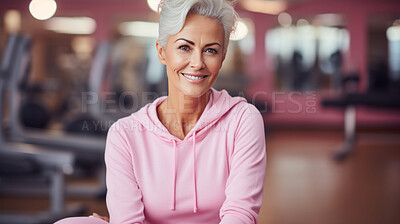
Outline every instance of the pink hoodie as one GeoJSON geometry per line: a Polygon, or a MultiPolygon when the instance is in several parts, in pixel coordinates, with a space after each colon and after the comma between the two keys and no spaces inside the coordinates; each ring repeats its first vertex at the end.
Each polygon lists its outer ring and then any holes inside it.
{"type": "Polygon", "coordinates": [[[224,91],[218,91],[211,89],[210,99],[203,113],[193,129],[181,140],[170,134],[157,118],[156,107],[167,97],[161,97],[130,116],[119,120],[111,128],[108,133],[105,156],[107,171],[107,205],[110,216],[110,223],[115,224],[141,223],[152,224],[238,224],[257,223],[258,212],[261,207],[266,163],[265,137],[262,117],[256,108],[239,97],[231,97],[224,91]]]}

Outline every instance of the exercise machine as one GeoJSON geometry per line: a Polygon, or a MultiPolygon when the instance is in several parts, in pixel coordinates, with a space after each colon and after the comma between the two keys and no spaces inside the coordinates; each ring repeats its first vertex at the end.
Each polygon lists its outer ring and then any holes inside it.
{"type": "Polygon", "coordinates": [[[74,155],[69,152],[58,152],[21,143],[11,143],[4,140],[3,113],[5,86],[4,74],[9,72],[11,62],[13,61],[13,55],[22,38],[16,35],[10,35],[3,57],[0,72],[0,118],[2,119],[0,123],[0,194],[7,195],[15,194],[20,195],[27,195],[38,189],[46,189],[50,198],[50,209],[36,214],[26,214],[6,212],[0,212],[0,223],[9,224],[31,224],[50,223],[61,218],[73,215],[81,215],[84,211],[84,207],[79,205],[65,206],[65,189],[64,185],[65,177],[73,172],[74,162],[74,155]]]}
{"type": "Polygon", "coordinates": [[[342,78],[343,85],[347,87],[344,94],[334,97],[324,98],[322,101],[322,106],[340,109],[344,110],[344,137],[345,135],[344,143],[341,149],[333,155],[334,160],[341,161],[348,157],[354,150],[357,138],[356,133],[357,133],[356,126],[356,107],[358,106],[372,108],[382,110],[389,110],[400,111],[400,89],[396,89],[384,88],[379,90],[375,90],[370,86],[366,92],[357,92],[357,86],[360,79],[358,74],[351,74],[342,78]]]}
{"type": "Polygon", "coordinates": [[[29,70],[30,62],[30,38],[17,35],[15,38],[19,40],[18,44],[10,53],[10,61],[6,64],[10,67],[4,70],[1,78],[7,82],[6,89],[9,97],[9,121],[7,137],[12,141],[48,147],[57,152],[70,152],[74,154],[76,162],[74,175],[86,172],[89,166],[94,171],[99,183],[93,187],[92,185],[86,186],[77,185],[67,187],[67,191],[68,195],[96,197],[104,197],[105,193],[105,174],[104,159],[105,137],[93,138],[85,136],[77,136],[61,134],[50,134],[39,129],[34,129],[30,130],[24,129],[18,120],[18,113],[21,96],[18,90],[19,78],[24,77],[29,70]]]}

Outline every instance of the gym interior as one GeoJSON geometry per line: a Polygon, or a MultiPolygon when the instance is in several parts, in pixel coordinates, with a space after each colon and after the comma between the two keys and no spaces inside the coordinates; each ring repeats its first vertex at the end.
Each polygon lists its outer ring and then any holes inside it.
{"type": "MultiPolygon", "coordinates": [[[[264,118],[267,149],[267,165],[263,203],[259,216],[259,224],[376,224],[400,224],[400,0],[239,0],[235,7],[240,17],[236,31],[231,37],[227,56],[214,87],[218,90],[225,89],[233,96],[241,96],[258,108],[264,118]]],[[[107,130],[117,119],[129,115],[160,96],[167,95],[167,80],[164,66],[158,61],[155,43],[158,33],[157,0],[0,0],[0,223],[9,224],[50,223],[68,216],[87,216],[93,213],[108,215],[105,199],[106,190],[105,181],[104,149],[107,130]]]]}

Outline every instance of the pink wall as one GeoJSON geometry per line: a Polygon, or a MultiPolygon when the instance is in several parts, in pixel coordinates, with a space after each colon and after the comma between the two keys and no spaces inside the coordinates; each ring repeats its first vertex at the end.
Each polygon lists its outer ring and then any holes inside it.
{"type": "MultiPolygon", "coordinates": [[[[281,92],[276,92],[274,85],[274,74],[272,70],[273,63],[272,58],[265,54],[265,33],[276,24],[277,16],[246,12],[241,15],[252,18],[255,24],[256,32],[255,36],[256,45],[255,52],[252,58],[248,72],[253,81],[251,87],[248,91],[251,94],[258,94],[258,99],[263,98],[269,101],[272,109],[270,113],[265,115],[266,122],[271,126],[293,125],[304,126],[312,126],[341,127],[343,123],[343,114],[342,110],[323,108],[320,105],[320,99],[330,93],[317,92],[315,99],[310,100],[310,95],[305,93],[281,92]],[[315,105],[314,110],[308,109],[311,104],[315,105]]],[[[400,16],[400,1],[382,0],[311,0],[291,6],[285,11],[295,17],[327,13],[339,13],[345,16],[347,23],[347,28],[350,34],[350,47],[346,62],[354,64],[360,73],[361,77],[360,87],[360,91],[366,90],[367,84],[367,19],[373,13],[396,13],[400,16]]],[[[361,107],[357,109],[357,124],[360,126],[386,127],[391,126],[400,127],[400,111],[381,110],[370,108],[363,108],[361,107]]]]}
{"type": "MultiPolygon", "coordinates": [[[[256,45],[254,54],[250,58],[247,73],[251,79],[251,84],[247,91],[250,95],[256,96],[258,100],[267,100],[272,106],[272,111],[264,116],[266,121],[270,126],[289,125],[333,126],[341,127],[343,119],[343,114],[340,110],[320,108],[320,100],[325,94],[321,92],[310,94],[316,97],[312,100],[309,94],[304,93],[300,94],[288,92],[284,93],[276,92],[274,85],[273,60],[265,52],[265,32],[275,27],[277,16],[248,12],[238,7],[239,14],[253,20],[255,25],[255,39],[256,45]],[[310,111],[310,104],[314,105],[314,110],[310,111]]],[[[325,13],[342,13],[346,18],[351,39],[349,55],[347,59],[354,63],[361,74],[360,90],[364,90],[367,85],[367,19],[373,12],[390,13],[397,13],[400,17],[400,1],[386,0],[310,0],[291,5],[287,11],[291,15],[299,17],[305,15],[325,13]]],[[[57,1],[58,5],[56,16],[69,16],[73,15],[80,16],[84,15],[93,17],[97,22],[97,28],[94,36],[98,41],[110,38],[110,29],[113,19],[117,16],[132,16],[137,14],[153,17],[157,15],[148,8],[145,0],[68,0],[66,1],[57,1]]],[[[358,124],[368,126],[400,126],[400,112],[385,111],[363,108],[358,108],[357,113],[358,124]]],[[[28,0],[1,0],[0,5],[0,12],[10,9],[18,9],[28,16],[28,0]]]]}

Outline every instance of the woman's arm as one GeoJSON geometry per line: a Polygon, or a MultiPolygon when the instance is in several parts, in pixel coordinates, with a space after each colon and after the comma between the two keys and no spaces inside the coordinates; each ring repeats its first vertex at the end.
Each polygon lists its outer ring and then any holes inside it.
{"type": "Polygon", "coordinates": [[[132,157],[129,146],[127,142],[127,137],[123,131],[122,126],[117,126],[121,123],[117,122],[109,130],[106,143],[105,160],[107,172],[106,173],[107,195],[106,200],[110,218],[110,223],[113,224],[144,223],[144,212],[143,214],[144,207],[142,201],[142,195],[137,183],[134,173],[132,162],[132,157]]]}
{"type": "Polygon", "coordinates": [[[266,154],[264,128],[263,120],[259,112],[254,106],[249,104],[247,110],[242,114],[235,136],[234,150],[230,161],[230,173],[227,182],[225,191],[226,199],[220,211],[221,220],[220,224],[244,224],[257,223],[258,215],[262,202],[266,163],[266,154]]]}

